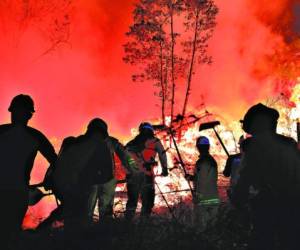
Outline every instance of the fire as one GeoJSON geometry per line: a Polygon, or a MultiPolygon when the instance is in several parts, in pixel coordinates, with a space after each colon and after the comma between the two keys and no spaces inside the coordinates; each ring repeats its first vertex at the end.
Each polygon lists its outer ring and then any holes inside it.
{"type": "MultiPolygon", "coordinates": [[[[34,13],[35,19],[27,19],[20,28],[19,21],[21,12],[32,8],[23,8],[22,1],[16,0],[1,4],[0,12],[3,17],[0,25],[2,38],[0,42],[0,53],[2,57],[1,98],[4,104],[0,108],[0,116],[8,121],[6,108],[12,96],[20,92],[26,92],[33,96],[39,109],[33,125],[48,135],[58,151],[63,137],[81,131],[82,125],[94,116],[103,116],[112,126],[112,131],[125,143],[137,132],[134,128],[129,136],[128,130],[143,119],[159,116],[155,105],[156,99],[152,94],[152,84],[135,85],[130,82],[131,70],[122,64],[123,52],[121,46],[124,42],[124,35],[131,21],[132,1],[77,1],[68,15],[71,22],[70,46],[63,43],[45,56],[39,57],[49,46],[48,32],[40,32],[40,28],[48,27],[51,22],[41,13],[34,13]]],[[[203,95],[207,106],[215,109],[221,115],[213,118],[222,121],[217,128],[230,154],[238,151],[237,140],[243,133],[239,119],[248,106],[260,101],[278,109],[281,115],[277,132],[296,138],[296,123],[300,116],[299,92],[300,78],[295,82],[295,76],[299,76],[299,40],[289,43],[290,35],[285,33],[292,32],[289,20],[291,13],[290,5],[295,1],[276,0],[276,4],[266,1],[254,1],[237,0],[234,8],[224,0],[215,0],[221,10],[218,19],[218,25],[209,49],[214,61],[210,67],[202,67],[195,75],[195,83],[191,100],[190,112],[198,116],[199,96],[203,95]],[[276,77],[280,79],[278,85],[288,85],[288,91],[283,91],[286,96],[278,95],[281,91],[272,80],[276,77]],[[265,96],[279,96],[266,100],[265,96]]],[[[198,132],[200,121],[186,128],[178,145],[189,173],[193,173],[193,167],[198,155],[195,145],[195,139],[200,135],[208,135],[212,144],[211,152],[216,159],[221,173],[227,157],[212,131],[198,132]]],[[[178,158],[174,146],[162,133],[158,135],[164,142],[166,148],[171,147],[167,152],[170,168],[174,168],[167,178],[157,177],[156,180],[163,193],[187,189],[188,186],[182,171],[174,159],[178,158]]],[[[56,205],[53,197],[46,197],[37,206],[30,208],[26,222],[28,227],[34,227],[41,217],[45,217],[56,205]]],[[[126,201],[126,187],[121,185],[117,187],[116,212],[122,212],[126,201]]],[[[190,198],[190,191],[165,194],[171,205],[190,198]]],[[[47,166],[43,160],[38,159],[32,178],[33,182],[40,182],[47,166]]],[[[165,207],[165,202],[158,193],[156,200],[156,208],[165,207]]],[[[38,11],[38,1],[29,1],[33,6],[33,11],[38,11]]],[[[227,182],[220,175],[219,186],[226,186],[227,182]]],[[[179,93],[182,87],[178,83],[179,93]]],[[[179,95],[177,102],[182,101],[179,95]]]]}
{"type": "MultiPolygon", "coordinates": [[[[178,156],[168,133],[159,131],[156,135],[161,139],[167,151],[167,155],[170,171],[169,177],[163,177],[159,176],[161,170],[159,165],[155,170],[157,177],[155,178],[156,184],[156,189],[155,212],[166,209],[166,204],[160,192],[161,191],[171,206],[175,206],[183,201],[190,203],[191,199],[191,193],[187,181],[184,176],[184,173],[178,161],[178,156]]],[[[224,151],[212,130],[206,130],[199,133],[199,125],[203,122],[207,122],[221,117],[216,116],[216,115],[207,119],[195,122],[184,128],[182,136],[180,141],[176,138],[179,150],[184,162],[188,173],[193,174],[194,169],[194,165],[198,157],[198,153],[195,144],[196,139],[201,135],[205,135],[210,139],[211,145],[211,153],[218,162],[219,178],[218,185],[222,200],[226,200],[226,188],[228,185],[228,180],[221,176],[227,157],[224,151]]],[[[285,135],[297,138],[296,123],[300,118],[300,76],[292,91],[290,98],[280,96],[274,101],[266,100],[265,102],[279,111],[280,117],[278,127],[278,132],[285,135]]],[[[238,139],[243,133],[240,122],[236,121],[221,120],[221,125],[216,128],[226,147],[229,153],[233,154],[238,152],[238,139]]],[[[38,205],[30,208],[24,222],[24,227],[35,227],[43,217],[51,212],[56,206],[54,197],[50,196],[42,200],[38,205]]],[[[116,189],[115,208],[116,215],[123,214],[127,200],[126,193],[126,184],[119,184],[116,189]]],[[[43,167],[34,176],[41,176],[45,169],[45,162],[39,159],[38,164],[43,167]]],[[[118,179],[124,179],[125,175],[122,171],[121,163],[118,161],[118,179]]],[[[58,151],[61,140],[53,138],[52,141],[58,151]]],[[[137,128],[132,128],[130,138],[133,138],[138,132],[137,128]]],[[[158,124],[159,120],[153,120],[151,123],[158,124]]],[[[123,142],[129,141],[129,137],[124,138],[123,142]]],[[[169,116],[166,123],[171,122],[169,116]]],[[[198,112],[196,116],[202,114],[198,112]]],[[[35,183],[39,179],[34,179],[35,183]]],[[[174,128],[178,127],[175,123],[174,128]]],[[[138,210],[141,208],[139,204],[138,210]]]]}

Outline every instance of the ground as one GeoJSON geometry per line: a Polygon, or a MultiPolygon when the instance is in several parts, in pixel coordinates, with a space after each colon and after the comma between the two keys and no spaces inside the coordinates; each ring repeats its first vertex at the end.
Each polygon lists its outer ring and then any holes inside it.
{"type": "Polygon", "coordinates": [[[197,226],[192,224],[192,211],[190,207],[180,206],[173,208],[176,218],[173,218],[167,214],[154,214],[150,219],[140,219],[138,216],[134,221],[130,223],[121,217],[115,219],[105,224],[101,224],[95,223],[88,231],[82,232],[73,232],[67,238],[62,227],[56,228],[51,228],[42,231],[32,230],[27,230],[22,233],[20,249],[25,250],[40,250],[38,249],[53,250],[96,250],[100,249],[129,250],[164,250],[169,249],[176,250],[183,249],[187,250],[196,248],[202,250],[242,250],[246,249],[249,239],[249,226],[247,216],[243,213],[228,207],[228,204],[221,204],[219,215],[215,225],[211,225],[205,232],[197,232],[197,226]]]}

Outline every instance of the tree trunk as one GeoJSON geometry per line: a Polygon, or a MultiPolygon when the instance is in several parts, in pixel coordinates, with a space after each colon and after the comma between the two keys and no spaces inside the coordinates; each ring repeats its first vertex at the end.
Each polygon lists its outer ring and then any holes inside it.
{"type": "Polygon", "coordinates": [[[197,47],[198,31],[198,27],[199,13],[200,11],[198,7],[196,11],[195,22],[195,26],[193,42],[192,52],[188,75],[186,92],[185,97],[182,113],[182,118],[183,118],[180,123],[178,137],[179,143],[181,140],[182,134],[182,130],[181,128],[183,125],[185,118],[186,111],[189,98],[190,94],[192,78],[194,65],[195,58],[197,47]]]}
{"type": "Polygon", "coordinates": [[[182,114],[183,118],[185,116],[188,102],[190,94],[193,72],[195,57],[197,49],[198,30],[199,23],[198,25],[199,17],[199,8],[197,8],[196,13],[195,22],[195,26],[193,43],[192,54],[191,59],[188,76],[187,83],[186,93],[183,107],[182,114]]]}
{"type": "Polygon", "coordinates": [[[171,126],[174,117],[174,113],[175,97],[175,88],[176,88],[174,72],[174,63],[175,65],[174,58],[174,54],[175,40],[174,31],[173,14],[173,5],[171,2],[170,11],[170,20],[171,38],[171,74],[172,86],[171,103],[171,126]]]}
{"type": "Polygon", "coordinates": [[[161,92],[162,94],[161,99],[162,103],[161,104],[161,109],[162,121],[164,125],[165,123],[165,102],[166,92],[164,80],[163,75],[163,46],[161,41],[160,44],[160,76],[161,92]]]}

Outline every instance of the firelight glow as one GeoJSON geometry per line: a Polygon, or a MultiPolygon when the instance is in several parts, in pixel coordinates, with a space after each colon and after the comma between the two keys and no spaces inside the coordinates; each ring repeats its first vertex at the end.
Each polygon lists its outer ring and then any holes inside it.
{"type": "MultiPolygon", "coordinates": [[[[35,99],[36,111],[31,125],[46,133],[58,150],[63,138],[70,135],[77,135],[83,132],[88,121],[96,116],[101,117],[109,123],[109,132],[125,143],[132,137],[131,130],[137,127],[141,121],[158,121],[160,115],[159,100],[153,94],[154,90],[153,83],[132,83],[131,76],[136,70],[122,61],[124,54],[122,46],[126,41],[125,33],[132,22],[132,12],[136,1],[80,0],[66,0],[32,1],[13,0],[0,2],[0,101],[0,116],[2,123],[10,121],[7,108],[12,97],[20,93],[30,94],[35,99]]],[[[295,117],[299,118],[299,85],[300,67],[299,12],[299,2],[295,0],[277,0],[269,1],[235,0],[233,5],[224,0],[215,0],[219,10],[216,29],[209,43],[209,52],[213,59],[213,65],[198,67],[193,81],[189,109],[190,113],[201,114],[203,101],[207,109],[217,115],[217,119],[222,121],[221,132],[233,152],[236,146],[232,142],[233,134],[236,140],[241,132],[239,122],[248,107],[258,102],[270,102],[282,93],[290,100],[289,104],[280,103],[276,106],[282,109],[283,119],[280,131],[295,137],[295,117]],[[292,130],[285,129],[291,122],[292,130]],[[293,117],[288,116],[292,108],[293,117]],[[288,118],[290,123],[284,121],[288,118]]],[[[199,134],[196,125],[186,131],[181,148],[188,161],[195,161],[193,141],[199,134]]],[[[45,162],[39,159],[36,163],[32,177],[32,182],[40,182],[47,166],[45,162]]],[[[31,213],[37,217],[46,215],[55,205],[48,206],[47,199],[32,209],[31,213]]],[[[178,82],[176,101],[176,112],[180,112],[182,107],[185,87],[183,82],[178,82]]],[[[214,153],[220,155],[221,163],[225,159],[218,144],[214,153]]],[[[161,181],[162,189],[165,184],[161,181]]]]}

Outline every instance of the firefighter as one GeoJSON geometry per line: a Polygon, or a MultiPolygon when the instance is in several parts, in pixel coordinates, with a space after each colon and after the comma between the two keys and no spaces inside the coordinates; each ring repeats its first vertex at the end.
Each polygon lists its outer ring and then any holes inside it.
{"type": "Polygon", "coordinates": [[[4,230],[1,231],[0,238],[1,249],[8,249],[8,245],[13,237],[17,236],[21,229],[22,222],[28,206],[28,200],[30,175],[36,155],[39,151],[50,164],[54,164],[57,157],[54,148],[49,141],[40,131],[28,126],[29,121],[35,112],[34,107],[34,103],[31,96],[21,94],[14,97],[8,109],[11,114],[11,124],[0,125],[0,158],[1,164],[0,187],[0,193],[1,199],[5,202],[0,205],[0,213],[2,217],[1,222],[1,226],[4,230]]]}
{"type": "Polygon", "coordinates": [[[200,136],[196,142],[196,146],[200,154],[195,167],[195,173],[193,177],[189,177],[194,181],[194,188],[193,197],[195,216],[195,222],[197,225],[198,231],[201,232],[205,231],[209,225],[213,225],[215,221],[218,212],[219,198],[217,186],[217,181],[218,175],[217,164],[215,160],[209,152],[210,148],[210,143],[208,138],[204,136],[200,136]]]}
{"type": "Polygon", "coordinates": [[[242,135],[239,140],[238,145],[239,143],[239,148],[240,152],[236,154],[232,155],[229,156],[226,162],[223,174],[226,177],[230,177],[230,185],[228,191],[227,189],[227,193],[229,200],[231,197],[232,191],[234,188],[239,178],[240,173],[241,169],[241,161],[245,145],[244,140],[245,142],[244,136],[242,135]]]}
{"type": "Polygon", "coordinates": [[[142,204],[141,215],[145,217],[149,217],[152,211],[154,204],[155,197],[154,178],[153,167],[158,163],[154,160],[158,154],[162,169],[162,176],[168,176],[167,157],[163,146],[160,140],[154,136],[154,130],[152,125],[148,122],[140,123],[139,130],[139,134],[125,146],[130,155],[130,163],[138,170],[136,173],[127,176],[127,184],[128,198],[125,215],[126,219],[132,220],[135,214],[136,209],[139,197],[141,195],[142,204]]]}
{"type": "Polygon", "coordinates": [[[300,179],[299,174],[300,160],[296,142],[291,138],[276,133],[277,121],[280,115],[276,110],[259,103],[251,107],[246,113],[243,120],[243,130],[253,136],[246,140],[247,144],[242,161],[242,169],[238,182],[233,191],[232,203],[239,208],[247,206],[251,209],[253,227],[252,238],[250,242],[250,249],[260,250],[268,250],[275,249],[278,237],[283,250],[298,249],[296,242],[299,224],[299,201],[300,192],[299,187],[300,179]]]}
{"type": "Polygon", "coordinates": [[[115,192],[117,181],[115,177],[115,172],[116,171],[114,154],[115,156],[115,153],[120,160],[127,174],[132,174],[134,170],[128,163],[128,156],[126,151],[123,145],[115,138],[109,135],[108,131],[108,127],[105,121],[99,118],[96,118],[90,122],[90,127],[97,127],[101,133],[110,151],[112,161],[109,175],[105,180],[100,180],[97,184],[92,187],[91,192],[89,197],[88,210],[89,217],[91,222],[92,222],[95,207],[98,199],[98,203],[100,222],[102,219],[109,220],[112,218],[113,212],[113,205],[115,192]]]}

